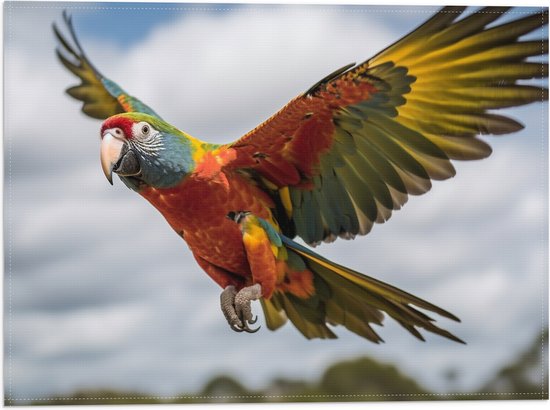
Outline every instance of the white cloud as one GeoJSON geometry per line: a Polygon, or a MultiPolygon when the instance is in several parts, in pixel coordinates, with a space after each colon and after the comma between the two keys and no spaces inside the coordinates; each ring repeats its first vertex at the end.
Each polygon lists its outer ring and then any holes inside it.
{"type": "MultiPolygon", "coordinates": [[[[390,321],[378,330],[387,343],[377,347],[338,329],[339,341],[306,341],[289,325],[274,334],[265,329],[252,336],[231,333],[218,309],[218,288],[196,265],[187,248],[152,207],[116,181],[113,189],[105,181],[98,162],[98,123],[78,114],[78,104],[61,93],[75,81],[53,58],[54,41],[49,26],[61,11],[13,14],[12,46],[6,51],[7,141],[12,143],[13,203],[7,205],[12,215],[13,239],[12,315],[14,391],[25,396],[70,391],[75,388],[108,386],[170,394],[199,387],[206,377],[222,371],[239,375],[244,381],[259,387],[276,375],[316,377],[331,362],[367,353],[398,364],[431,388],[444,389],[441,373],[450,367],[458,367],[466,388],[480,381],[529,342],[539,325],[541,279],[546,265],[546,241],[540,236],[546,220],[544,175],[540,175],[540,135],[528,132],[540,129],[540,105],[522,112],[528,131],[493,141],[496,153],[489,160],[458,165],[458,177],[435,185],[432,193],[413,199],[384,226],[377,226],[367,238],[318,247],[318,252],[444,306],[462,317],[462,324],[441,322],[470,343],[464,347],[432,336],[422,345],[390,321]],[[245,370],[241,363],[258,363],[253,373],[245,370]],[[37,36],[24,29],[31,24],[37,36]]],[[[386,28],[387,15],[315,12],[282,7],[265,12],[246,8],[226,15],[193,13],[155,30],[145,41],[126,50],[93,41],[84,44],[97,67],[182,129],[210,141],[229,141],[250,129],[329,72],[352,61],[361,61],[403,34],[411,27],[386,28]]]]}
{"type": "Polygon", "coordinates": [[[34,313],[20,316],[17,323],[24,328],[32,327],[35,331],[43,336],[39,343],[33,343],[29,353],[36,358],[41,357],[56,356],[60,357],[77,349],[81,351],[91,350],[92,351],[115,348],[131,341],[133,330],[147,319],[144,306],[135,305],[104,308],[89,309],[75,313],[71,312],[67,314],[40,314],[34,313]],[[56,329],[63,329],[59,333],[56,329]]]}

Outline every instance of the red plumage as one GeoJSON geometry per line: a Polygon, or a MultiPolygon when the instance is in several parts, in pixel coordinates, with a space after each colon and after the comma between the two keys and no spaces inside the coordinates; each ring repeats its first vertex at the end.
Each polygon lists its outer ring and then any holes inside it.
{"type": "Polygon", "coordinates": [[[130,149],[123,152],[120,138],[102,139],[102,167],[110,179],[113,167],[126,181],[163,214],[172,228],[184,238],[200,266],[222,287],[222,310],[234,330],[247,330],[252,318],[245,302],[261,297],[268,327],[277,329],[287,316],[306,337],[336,337],[326,324],[340,324],[375,343],[381,341],[369,323],[381,324],[384,311],[422,341],[418,327],[460,342],[454,335],[436,326],[418,307],[457,321],[455,315],[395,287],[326,260],[290,239],[297,235],[309,244],[367,234],[375,223],[383,223],[406,202],[409,194],[423,194],[430,189],[432,179],[444,180],[456,174],[450,159],[480,159],[490,154],[489,146],[478,138],[480,133],[497,134],[516,132],[522,126],[513,120],[488,111],[547,99],[547,89],[522,83],[518,80],[547,77],[547,65],[528,61],[529,57],[548,54],[543,42],[523,41],[521,37],[547,24],[548,11],[526,15],[511,22],[493,24],[509,8],[491,7],[461,18],[464,7],[446,7],[414,31],[358,66],[348,65],[332,73],[283,107],[279,112],[232,144],[220,146],[202,143],[162,121],[154,111],[105,78],[90,64],[76,39],[70,18],[64,17],[73,38],[73,46],[54,28],[62,47],[78,64],[59,53],[60,62],[83,81],[67,92],[84,103],[82,111],[95,118],[107,118],[101,132],[118,127],[131,143],[135,121],[149,121],[165,129],[167,135],[143,142],[142,153],[151,152],[146,162],[155,172],[140,168],[138,155],[130,149]],[[165,141],[175,135],[179,139],[171,152],[163,151],[165,141]],[[251,214],[251,233],[244,233],[241,219],[251,214]],[[486,68],[488,54],[494,62],[486,68]]]}

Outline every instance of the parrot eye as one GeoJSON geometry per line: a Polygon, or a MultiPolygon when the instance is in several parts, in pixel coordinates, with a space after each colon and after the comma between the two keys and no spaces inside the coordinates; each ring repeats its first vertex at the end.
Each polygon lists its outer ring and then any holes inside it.
{"type": "Polygon", "coordinates": [[[150,138],[154,138],[157,133],[157,131],[152,125],[145,121],[141,121],[132,125],[132,134],[136,140],[149,140],[150,138]]]}

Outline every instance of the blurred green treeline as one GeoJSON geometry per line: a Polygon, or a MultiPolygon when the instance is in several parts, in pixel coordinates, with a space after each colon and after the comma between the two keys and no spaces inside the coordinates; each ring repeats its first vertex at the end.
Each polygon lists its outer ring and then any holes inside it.
{"type": "MultiPolygon", "coordinates": [[[[268,387],[260,390],[250,389],[231,376],[221,375],[208,381],[199,393],[184,393],[170,398],[150,396],[139,392],[104,390],[77,391],[71,396],[66,395],[33,402],[25,402],[5,400],[5,405],[120,404],[200,403],[213,402],[317,402],[362,401],[428,400],[533,399],[548,399],[548,366],[546,350],[548,343],[548,331],[545,331],[534,340],[530,348],[509,364],[501,368],[483,387],[476,391],[456,393],[435,393],[417,383],[413,378],[405,374],[394,365],[382,363],[369,357],[364,357],[349,361],[338,362],[328,367],[318,381],[292,380],[282,378],[273,380],[268,387]],[[544,377],[540,378],[543,370],[544,377]]],[[[444,375],[449,383],[450,389],[458,374],[451,369],[444,375]]]]}

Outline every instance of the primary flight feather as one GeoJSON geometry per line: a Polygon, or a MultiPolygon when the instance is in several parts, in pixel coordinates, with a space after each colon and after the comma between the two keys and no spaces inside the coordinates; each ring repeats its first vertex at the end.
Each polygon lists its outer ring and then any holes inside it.
{"type": "Polygon", "coordinates": [[[406,202],[409,194],[418,195],[430,190],[432,180],[445,180],[456,173],[450,160],[470,160],[488,157],[492,149],[478,136],[486,134],[504,134],[521,130],[522,124],[494,110],[548,99],[547,89],[519,81],[548,76],[548,63],[530,61],[529,57],[547,55],[548,39],[522,40],[523,35],[535,32],[548,23],[548,9],[501,24],[498,20],[509,8],[489,7],[463,17],[464,7],[444,7],[421,26],[362,64],[345,66],[321,80],[287,104],[273,116],[232,144],[205,143],[166,123],[155,111],[102,75],[87,58],[77,38],[70,16],[63,14],[69,37],[53,26],[60,46],[56,53],[62,64],[82,81],[66,92],[83,103],[82,111],[93,118],[104,120],[101,130],[101,166],[111,184],[112,173],[156,207],[188,245],[200,267],[223,288],[220,307],[232,329],[239,331],[256,332],[250,301],[260,299],[268,329],[277,329],[289,319],[306,338],[336,338],[329,325],[340,325],[373,342],[383,341],[370,325],[381,325],[385,312],[417,338],[424,340],[419,328],[459,342],[463,341],[440,327],[421,309],[456,321],[454,314],[397,288],[330,261],[292,240],[296,235],[310,245],[367,234],[375,223],[382,223],[406,202]]]}

